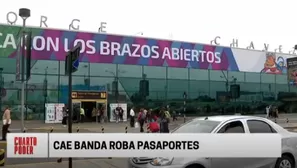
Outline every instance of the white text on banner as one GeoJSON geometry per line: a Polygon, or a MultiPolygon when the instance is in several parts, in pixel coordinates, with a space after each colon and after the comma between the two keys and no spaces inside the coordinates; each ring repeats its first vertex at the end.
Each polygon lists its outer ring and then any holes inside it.
{"type": "Polygon", "coordinates": [[[111,134],[79,134],[75,133],[69,134],[57,134],[53,133],[49,135],[49,157],[97,158],[100,157],[177,157],[210,157],[233,158],[276,158],[281,156],[281,137],[277,134],[127,134],[123,133],[111,134]]]}
{"type": "Polygon", "coordinates": [[[7,134],[7,157],[10,158],[48,158],[48,133],[11,133],[7,134]]]}

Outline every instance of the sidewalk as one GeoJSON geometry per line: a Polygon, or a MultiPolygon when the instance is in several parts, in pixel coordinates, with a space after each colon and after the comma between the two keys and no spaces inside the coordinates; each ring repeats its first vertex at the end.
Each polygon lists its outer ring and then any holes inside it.
{"type": "MultiPolygon", "coordinates": [[[[80,129],[97,129],[101,131],[102,127],[104,127],[104,129],[114,129],[121,128],[130,127],[130,125],[129,121],[125,122],[121,122],[117,123],[113,122],[97,123],[93,122],[77,123],[73,123],[72,128],[73,126],[73,129],[79,128],[80,129]]],[[[43,122],[45,121],[35,120],[28,120],[30,121],[25,121],[24,125],[25,125],[26,130],[33,130],[31,129],[38,130],[36,129],[42,130],[46,130],[50,131],[53,127],[54,130],[59,129],[68,129],[61,126],[63,125],[59,123],[57,124],[53,123],[47,124],[43,122]]],[[[10,130],[19,130],[20,132],[21,124],[22,126],[21,121],[17,120],[18,121],[13,121],[10,127],[10,130]]],[[[171,124],[176,124],[180,125],[180,124],[184,123],[184,119],[182,118],[178,118],[180,119],[174,122],[171,122],[171,124]]],[[[192,119],[196,117],[190,117],[185,119],[187,121],[192,119]]]]}
{"type": "MultiPolygon", "coordinates": [[[[127,159],[123,158],[115,158],[113,159],[93,159],[77,160],[73,161],[73,168],[83,168],[81,167],[90,168],[128,168],[127,159]]],[[[62,168],[68,168],[68,159],[63,159],[66,160],[61,163],[54,162],[40,163],[24,164],[12,165],[8,165],[4,167],[11,168],[40,168],[38,167],[47,168],[57,167],[62,168]]]]}
{"type": "MultiPolygon", "coordinates": [[[[125,127],[128,127],[128,133],[131,128],[129,126],[129,120],[128,122],[112,123],[108,122],[104,123],[73,123],[73,130],[75,133],[78,127],[81,133],[84,130],[88,132],[102,132],[102,128],[104,128],[104,132],[108,133],[109,132],[125,132],[125,127]]],[[[60,124],[45,124],[44,121],[36,120],[28,120],[30,121],[25,121],[25,127],[28,133],[29,132],[37,132],[38,130],[41,132],[48,132],[52,129],[55,131],[53,132],[66,130],[68,129],[64,127],[60,124]]],[[[297,114],[280,114],[280,116],[276,121],[276,122],[284,127],[297,127],[297,114]],[[287,118],[289,122],[287,124],[287,118]]],[[[20,132],[21,125],[21,121],[17,120],[18,121],[13,121],[11,126],[10,129],[13,132],[20,132]]],[[[183,124],[184,122],[184,118],[179,116],[178,121],[172,122],[169,124],[178,125],[183,124]]],[[[186,121],[188,121],[197,117],[186,117],[186,121]]],[[[264,113],[263,115],[256,115],[261,117],[265,117],[264,113]]],[[[274,118],[271,120],[275,122],[274,118]]]]}

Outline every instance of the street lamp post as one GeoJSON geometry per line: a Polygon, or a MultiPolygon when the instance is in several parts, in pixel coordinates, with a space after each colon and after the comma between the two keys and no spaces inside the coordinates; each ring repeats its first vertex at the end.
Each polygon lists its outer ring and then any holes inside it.
{"type": "Polygon", "coordinates": [[[2,97],[4,93],[3,94],[4,84],[4,79],[2,75],[3,71],[3,68],[0,68],[0,110],[2,110],[2,97]]]}
{"type": "Polygon", "coordinates": [[[116,103],[119,103],[119,92],[118,88],[119,82],[118,74],[121,73],[125,73],[125,71],[117,70],[117,73],[114,72],[109,70],[106,70],[104,71],[113,75],[114,79],[112,86],[112,90],[114,90],[115,98],[116,99],[116,103]]]}
{"type": "Polygon", "coordinates": [[[45,119],[46,114],[46,110],[45,106],[47,102],[47,90],[48,86],[47,73],[48,67],[46,67],[45,70],[45,76],[43,85],[43,89],[44,103],[44,121],[45,119]]]}
{"type": "Polygon", "coordinates": [[[187,97],[187,93],[185,92],[183,93],[184,105],[183,111],[184,115],[183,113],[184,120],[184,124],[186,121],[186,105],[187,97]]]}
{"type": "Polygon", "coordinates": [[[21,66],[21,82],[22,80],[21,89],[21,128],[22,132],[23,132],[25,128],[24,121],[24,115],[25,97],[25,45],[26,41],[25,34],[26,21],[31,15],[30,9],[22,8],[20,9],[19,10],[19,15],[23,20],[23,35],[22,42],[23,46],[22,49],[21,66]]]}
{"type": "MultiPolygon", "coordinates": [[[[220,76],[220,77],[225,79],[225,83],[226,91],[229,97],[230,95],[232,99],[232,95],[233,91],[231,88],[229,93],[230,82],[232,87],[233,84],[236,84],[237,80],[237,78],[233,76],[230,77],[232,78],[231,83],[229,78],[228,71],[226,76],[223,70],[222,72],[223,76],[220,76]],[[231,96],[230,94],[231,91],[231,96]]],[[[237,109],[236,102],[237,101],[235,97],[234,99],[235,105],[234,112],[237,113],[237,109]]]]}

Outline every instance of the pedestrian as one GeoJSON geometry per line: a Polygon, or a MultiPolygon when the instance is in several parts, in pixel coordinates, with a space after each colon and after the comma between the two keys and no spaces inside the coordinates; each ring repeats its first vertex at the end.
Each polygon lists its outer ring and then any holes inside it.
{"type": "Polygon", "coordinates": [[[80,122],[83,123],[84,122],[85,112],[85,111],[81,106],[80,111],[80,122]]]}
{"type": "Polygon", "coordinates": [[[101,113],[101,109],[96,108],[95,110],[96,116],[96,123],[101,123],[101,115],[100,117],[101,113]]]}
{"type": "Polygon", "coordinates": [[[275,107],[275,118],[278,118],[278,107],[275,107]]]}
{"type": "Polygon", "coordinates": [[[11,124],[11,111],[9,106],[7,106],[4,111],[2,119],[3,119],[2,134],[2,140],[5,141],[6,141],[6,137],[8,132],[9,132],[9,127],[11,124]]]}
{"type": "Polygon", "coordinates": [[[114,110],[114,114],[116,123],[120,122],[119,121],[119,115],[120,111],[119,107],[116,107],[114,110]]]}
{"type": "Polygon", "coordinates": [[[123,122],[123,119],[124,111],[121,106],[120,108],[119,106],[119,120],[123,122]]]}
{"type": "Polygon", "coordinates": [[[135,121],[135,117],[134,119],[135,115],[134,108],[133,106],[130,110],[130,127],[134,127],[135,121]]]}
{"type": "Polygon", "coordinates": [[[159,125],[157,121],[158,119],[156,115],[152,112],[152,109],[150,109],[147,114],[147,120],[149,127],[150,132],[155,133],[159,132],[160,130],[160,129],[159,125]]]}
{"type": "Polygon", "coordinates": [[[98,121],[103,122],[104,122],[105,117],[104,119],[104,117],[106,108],[104,107],[106,106],[102,106],[100,110],[99,109],[100,115],[100,120],[98,121]]]}
{"type": "Polygon", "coordinates": [[[271,105],[269,105],[269,117],[273,117],[273,106],[271,105]]]}
{"type": "Polygon", "coordinates": [[[98,113],[96,108],[94,107],[92,111],[92,121],[97,122],[98,122],[97,119],[98,119],[97,114],[98,113]]]}
{"type": "Polygon", "coordinates": [[[269,115],[270,111],[270,107],[268,106],[266,106],[266,118],[269,118],[270,117],[270,113],[269,115]]]}
{"type": "Polygon", "coordinates": [[[177,115],[175,109],[172,114],[173,116],[172,115],[173,121],[177,121],[177,115]]]}
{"type": "Polygon", "coordinates": [[[140,132],[144,132],[144,128],[143,128],[146,118],[145,109],[141,108],[143,109],[140,109],[140,111],[138,115],[138,121],[140,125],[140,132]]]}
{"type": "Polygon", "coordinates": [[[68,112],[68,108],[67,107],[63,107],[63,112],[62,110],[63,116],[62,123],[63,127],[66,127],[67,126],[68,112]]]}
{"type": "Polygon", "coordinates": [[[164,109],[166,108],[162,108],[160,114],[160,132],[163,133],[169,133],[169,125],[170,115],[167,114],[170,113],[166,110],[164,109]]]}

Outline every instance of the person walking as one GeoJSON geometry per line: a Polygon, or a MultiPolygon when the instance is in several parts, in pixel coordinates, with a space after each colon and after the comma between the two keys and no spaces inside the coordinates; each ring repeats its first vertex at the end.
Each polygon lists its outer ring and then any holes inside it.
{"type": "Polygon", "coordinates": [[[172,114],[172,119],[173,121],[177,121],[177,115],[175,109],[172,114]]]}
{"type": "Polygon", "coordinates": [[[140,127],[140,132],[144,132],[144,128],[143,128],[146,118],[146,114],[144,109],[142,108],[139,113],[138,116],[138,120],[140,127]]]}
{"type": "Polygon", "coordinates": [[[135,122],[135,117],[134,119],[135,115],[134,108],[133,106],[130,110],[130,127],[132,127],[133,129],[135,122]]]}
{"type": "Polygon", "coordinates": [[[63,112],[62,110],[63,116],[62,123],[63,127],[66,127],[67,126],[68,112],[68,108],[67,107],[63,107],[63,112]]]}
{"type": "Polygon", "coordinates": [[[84,122],[85,112],[85,111],[81,106],[80,111],[80,122],[83,123],[84,122]]]}
{"type": "Polygon", "coordinates": [[[270,106],[267,106],[266,109],[266,118],[269,118],[270,116],[269,112],[270,114],[270,106]]]}
{"type": "Polygon", "coordinates": [[[169,133],[169,125],[170,115],[167,113],[170,113],[166,110],[164,109],[166,108],[162,108],[160,114],[160,132],[163,133],[169,133]]]}
{"type": "Polygon", "coordinates": [[[9,132],[9,127],[11,124],[11,111],[9,106],[7,106],[4,111],[2,119],[3,119],[2,134],[2,140],[5,141],[6,141],[6,137],[8,132],[9,132]]]}

